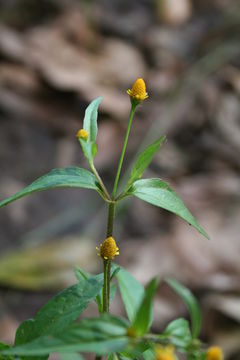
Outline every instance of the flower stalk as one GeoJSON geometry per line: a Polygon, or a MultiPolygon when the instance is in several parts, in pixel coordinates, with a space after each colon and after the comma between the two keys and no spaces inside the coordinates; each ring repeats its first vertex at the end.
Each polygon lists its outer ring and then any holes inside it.
{"type": "Polygon", "coordinates": [[[121,155],[119,162],[116,176],[115,180],[112,194],[112,198],[115,199],[117,191],[117,188],[121,171],[125,153],[127,145],[131,127],[135,111],[137,104],[133,102],[132,103],[131,110],[129,118],[128,126],[125,138],[124,143],[122,150],[121,155]]]}
{"type": "Polygon", "coordinates": [[[106,188],[100,176],[93,163],[91,163],[90,166],[92,171],[96,177],[98,181],[102,191],[103,191],[104,196],[105,194],[106,200],[107,200],[111,202],[111,197],[106,188]]]}

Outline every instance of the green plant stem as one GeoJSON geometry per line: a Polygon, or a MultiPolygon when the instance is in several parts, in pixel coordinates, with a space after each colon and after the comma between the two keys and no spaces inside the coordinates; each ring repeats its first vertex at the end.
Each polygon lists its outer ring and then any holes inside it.
{"type": "Polygon", "coordinates": [[[117,188],[121,171],[122,166],[125,153],[128,141],[130,131],[136,107],[136,104],[132,104],[131,110],[129,118],[128,126],[122,151],[118,166],[117,172],[115,180],[112,194],[112,198],[115,199],[117,191],[117,188]]]}
{"type": "MultiPolygon", "coordinates": [[[[109,259],[104,259],[104,274],[103,295],[103,312],[108,313],[109,311],[110,288],[110,278],[111,264],[111,260],[109,259]]],[[[108,212],[107,231],[106,236],[109,237],[113,235],[113,230],[114,218],[116,203],[111,201],[108,205],[108,212]]]]}
{"type": "Polygon", "coordinates": [[[111,201],[111,197],[108,192],[100,176],[93,163],[91,164],[90,165],[91,169],[98,180],[100,186],[104,194],[108,201],[111,201]]]}
{"type": "Polygon", "coordinates": [[[109,313],[109,303],[110,285],[110,276],[111,264],[111,260],[107,259],[104,259],[104,276],[103,295],[103,313],[109,313]]]}
{"type": "MultiPolygon", "coordinates": [[[[115,214],[116,203],[114,200],[116,196],[118,183],[125,154],[129,136],[134,114],[137,105],[132,103],[131,111],[130,113],[127,131],[126,134],[122,151],[118,166],[117,172],[114,184],[112,195],[112,200],[108,193],[98,173],[93,164],[91,165],[92,170],[97,178],[102,189],[108,201],[109,201],[108,206],[108,210],[107,233],[107,238],[113,235],[114,214],[115,214]]],[[[104,267],[104,273],[103,296],[103,313],[109,313],[110,293],[110,281],[111,263],[111,259],[103,259],[104,267]]],[[[96,356],[95,360],[101,360],[101,356],[96,356]]]]}
{"type": "Polygon", "coordinates": [[[108,205],[108,214],[107,229],[106,236],[109,237],[113,235],[113,231],[114,219],[115,213],[116,203],[112,201],[108,205]]]}

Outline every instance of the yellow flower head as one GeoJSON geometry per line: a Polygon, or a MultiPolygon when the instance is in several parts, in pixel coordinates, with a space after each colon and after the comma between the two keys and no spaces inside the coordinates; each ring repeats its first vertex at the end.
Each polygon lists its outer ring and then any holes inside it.
{"type": "Polygon", "coordinates": [[[88,139],[88,135],[89,135],[87,130],[83,129],[80,129],[77,133],[76,135],[78,139],[88,140],[86,139],[88,139]]]}
{"type": "Polygon", "coordinates": [[[113,237],[109,237],[104,240],[104,241],[100,246],[100,250],[97,246],[96,249],[99,251],[98,256],[102,256],[101,257],[106,260],[109,259],[111,260],[114,259],[115,256],[119,255],[119,250],[113,237]]]}
{"type": "Polygon", "coordinates": [[[174,347],[172,345],[164,346],[159,345],[155,347],[155,360],[175,360],[176,358],[174,352],[174,347]]]}
{"type": "Polygon", "coordinates": [[[132,89],[128,89],[127,92],[131,99],[132,100],[138,103],[148,98],[148,94],[146,91],[146,85],[143,79],[142,78],[138,78],[134,83],[132,87],[132,89]]]}
{"type": "Polygon", "coordinates": [[[223,352],[221,348],[217,346],[214,346],[210,347],[207,351],[207,355],[206,359],[209,360],[223,360],[224,358],[223,352]]]}

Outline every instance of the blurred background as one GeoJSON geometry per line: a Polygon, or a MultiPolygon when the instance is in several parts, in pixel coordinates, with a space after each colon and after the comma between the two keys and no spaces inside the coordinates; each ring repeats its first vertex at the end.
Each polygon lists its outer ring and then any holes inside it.
{"type": "MultiPolygon", "coordinates": [[[[144,176],[160,177],[168,181],[210,235],[212,241],[208,241],[185,223],[171,214],[135,199],[124,202],[118,210],[114,234],[120,247],[120,255],[116,262],[124,266],[144,284],[154,275],[175,277],[191,289],[200,301],[203,313],[202,340],[224,347],[226,359],[236,360],[240,358],[240,156],[240,0],[100,0],[96,1],[64,0],[0,0],[0,199],[11,195],[54,167],[87,166],[75,135],[82,124],[85,108],[91,100],[101,95],[104,101],[100,104],[97,167],[107,185],[111,189],[125,133],[130,106],[126,91],[139,76],[146,80],[149,99],[138,108],[133,125],[124,168],[127,172],[136,154],[163,133],[168,139],[144,176]]],[[[96,257],[95,247],[105,239],[106,210],[100,198],[92,190],[62,189],[44,192],[24,198],[0,210],[0,340],[12,342],[18,323],[32,316],[56,291],[75,282],[73,268],[76,264],[88,271],[101,271],[101,260],[96,257]]],[[[155,332],[163,329],[167,322],[177,316],[188,316],[185,308],[164,283],[160,287],[155,304],[155,332]]],[[[118,297],[112,305],[112,311],[124,314],[118,297]]],[[[87,314],[97,312],[93,306],[87,314]]]]}

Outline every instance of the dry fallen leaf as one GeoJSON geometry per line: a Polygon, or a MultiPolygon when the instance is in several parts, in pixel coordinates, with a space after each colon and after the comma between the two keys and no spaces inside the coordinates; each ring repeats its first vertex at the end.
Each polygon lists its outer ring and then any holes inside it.
{"type": "Polygon", "coordinates": [[[0,258],[0,283],[6,286],[21,289],[33,290],[37,291],[47,289],[57,289],[62,288],[76,282],[73,270],[74,266],[77,265],[83,268],[87,271],[95,271],[97,266],[95,246],[91,240],[84,238],[73,238],[69,237],[62,239],[58,239],[49,243],[9,252],[0,258]]]}

